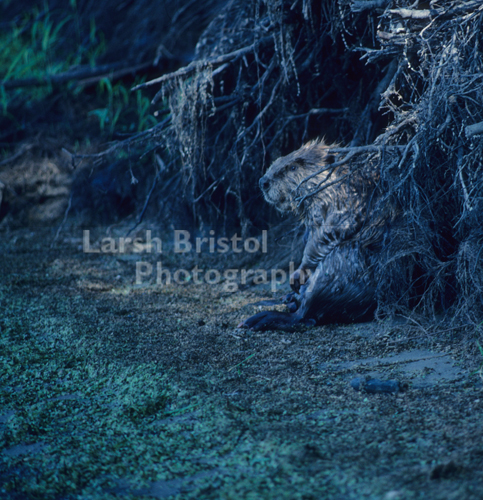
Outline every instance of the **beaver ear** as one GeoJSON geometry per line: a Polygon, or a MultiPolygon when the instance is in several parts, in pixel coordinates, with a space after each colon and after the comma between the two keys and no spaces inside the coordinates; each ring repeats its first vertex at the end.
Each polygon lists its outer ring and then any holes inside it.
{"type": "Polygon", "coordinates": [[[333,164],[336,160],[336,156],[333,154],[328,154],[325,159],[325,161],[328,165],[333,164]]]}

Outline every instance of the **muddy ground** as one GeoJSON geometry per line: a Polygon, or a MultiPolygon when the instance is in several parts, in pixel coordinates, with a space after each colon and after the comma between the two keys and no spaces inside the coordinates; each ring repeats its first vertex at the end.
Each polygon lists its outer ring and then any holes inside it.
{"type": "MultiPolygon", "coordinates": [[[[107,499],[111,498],[248,499],[483,499],[483,382],[478,371],[483,362],[476,340],[483,344],[482,332],[471,326],[460,328],[448,321],[426,323],[413,319],[308,328],[292,333],[274,331],[261,333],[235,329],[241,320],[267,306],[252,305],[282,295],[263,285],[239,287],[236,291],[227,291],[226,283],[194,285],[193,280],[162,286],[150,275],[136,285],[136,263],[141,257],[130,249],[123,253],[85,253],[82,229],[64,227],[56,240],[56,228],[5,230],[1,233],[0,406],[0,498],[12,499],[107,499]],[[350,382],[357,377],[399,381],[400,392],[375,394],[354,390],[350,382]]],[[[207,265],[210,256],[176,256],[168,250],[162,255],[163,265],[172,271],[207,265]]],[[[127,227],[98,228],[92,238],[92,250],[100,249],[100,237],[125,235],[127,227]]],[[[159,255],[142,255],[142,260],[156,265],[159,255]]]]}

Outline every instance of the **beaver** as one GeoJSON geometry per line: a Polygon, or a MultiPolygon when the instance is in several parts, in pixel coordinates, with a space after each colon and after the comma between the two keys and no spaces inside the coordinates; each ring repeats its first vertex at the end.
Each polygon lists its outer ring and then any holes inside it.
{"type": "Polygon", "coordinates": [[[294,212],[305,226],[305,246],[302,261],[291,277],[290,283],[294,293],[288,295],[289,312],[263,311],[245,320],[237,326],[257,330],[277,329],[290,330],[298,324],[314,325],[319,324],[363,321],[372,318],[376,307],[376,291],[375,266],[391,221],[395,217],[391,210],[381,211],[378,205],[377,184],[377,167],[367,164],[362,168],[352,170],[331,151],[336,145],[328,146],[322,139],[310,142],[288,155],[277,159],[259,181],[265,200],[283,213],[294,212]]]}

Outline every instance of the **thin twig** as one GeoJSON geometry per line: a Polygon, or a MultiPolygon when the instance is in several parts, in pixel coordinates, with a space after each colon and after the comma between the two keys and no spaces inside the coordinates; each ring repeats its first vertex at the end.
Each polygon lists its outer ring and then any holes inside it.
{"type": "Polygon", "coordinates": [[[134,230],[139,226],[143,219],[152,195],[156,186],[158,178],[159,178],[160,172],[158,172],[154,178],[153,183],[147,197],[146,198],[143,208],[135,224],[132,228],[130,228],[126,235],[127,237],[134,230]]]}
{"type": "Polygon", "coordinates": [[[23,145],[16,153],[9,157],[1,161],[0,162],[0,166],[5,165],[12,162],[23,155],[25,153],[29,150],[32,149],[33,145],[23,145]]]}
{"type": "Polygon", "coordinates": [[[50,246],[52,248],[59,236],[61,231],[65,224],[72,205],[72,201],[73,195],[72,192],[69,198],[68,205],[65,211],[63,219],[57,230],[56,234],[50,246]]]}

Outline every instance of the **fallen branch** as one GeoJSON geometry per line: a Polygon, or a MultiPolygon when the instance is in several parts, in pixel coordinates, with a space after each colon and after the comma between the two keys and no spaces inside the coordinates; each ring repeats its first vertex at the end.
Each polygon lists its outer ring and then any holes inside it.
{"type": "Polygon", "coordinates": [[[97,83],[104,78],[108,78],[112,81],[118,80],[123,77],[127,75],[137,73],[152,66],[152,62],[147,62],[149,63],[144,63],[134,66],[123,68],[119,70],[108,73],[100,74],[99,75],[80,80],[77,85],[86,87],[97,83]]]}
{"type": "Polygon", "coordinates": [[[13,161],[22,156],[22,155],[33,147],[32,145],[26,145],[28,146],[23,145],[16,153],[9,157],[1,161],[0,162],[0,166],[2,166],[12,162],[13,161]]]}
{"type": "MultiPolygon", "coordinates": [[[[209,58],[199,61],[197,60],[192,62],[188,65],[174,72],[163,75],[160,77],[141,84],[136,86],[131,89],[133,91],[157,84],[176,78],[186,76],[198,70],[204,69],[210,66],[218,66],[237,59],[258,48],[268,43],[273,38],[269,37],[265,37],[251,45],[217,57],[209,58]]],[[[156,101],[157,96],[156,95],[152,102],[156,101]]]]}
{"type": "Polygon", "coordinates": [[[58,85],[75,80],[85,80],[81,84],[85,85],[89,83],[94,83],[105,77],[113,77],[113,75],[118,78],[127,74],[137,72],[151,66],[152,62],[146,62],[135,66],[130,65],[126,67],[125,63],[115,63],[93,67],[83,68],[53,75],[45,75],[41,77],[27,78],[23,79],[7,80],[2,81],[0,85],[7,89],[26,87],[31,86],[58,85]]]}

